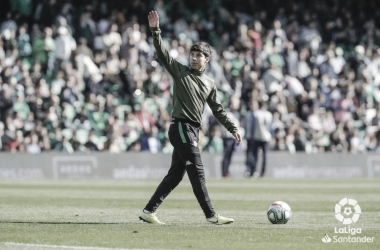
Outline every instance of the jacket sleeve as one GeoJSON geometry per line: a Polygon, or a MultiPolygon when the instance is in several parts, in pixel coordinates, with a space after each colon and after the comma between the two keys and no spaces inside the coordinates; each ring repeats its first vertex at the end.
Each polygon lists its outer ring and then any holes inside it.
{"type": "Polygon", "coordinates": [[[236,126],[227,115],[227,114],[222,105],[217,98],[217,90],[215,86],[215,84],[207,100],[207,101],[213,113],[213,114],[222,125],[232,134],[234,134],[238,132],[238,128],[236,126]]]}
{"type": "Polygon", "coordinates": [[[161,30],[157,27],[158,28],[152,27],[154,28],[150,27],[151,33],[152,31],[153,43],[158,57],[166,69],[171,75],[174,78],[180,75],[181,71],[181,68],[184,67],[184,66],[172,58],[167,50],[164,45],[161,36],[161,30]]]}

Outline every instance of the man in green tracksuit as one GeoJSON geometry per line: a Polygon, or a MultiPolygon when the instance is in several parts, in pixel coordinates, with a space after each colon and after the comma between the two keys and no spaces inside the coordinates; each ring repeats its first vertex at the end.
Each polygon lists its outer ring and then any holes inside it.
{"type": "Polygon", "coordinates": [[[203,73],[206,65],[209,62],[211,54],[211,47],[206,43],[202,42],[193,44],[190,50],[190,68],[181,64],[173,59],[163,45],[160,33],[159,24],[159,18],[156,11],[151,11],[148,16],[149,24],[158,58],[174,79],[172,121],[169,131],[169,139],[174,148],[171,167],[168,173],[162,181],[139,217],[142,220],[149,223],[164,224],[158,220],[155,212],[158,207],[169,194],[181,181],[186,171],[189,177],[195,195],[206,217],[206,221],[210,223],[221,224],[228,224],[233,222],[233,219],[224,217],[215,213],[210,200],[205,182],[205,178],[203,166],[198,145],[199,140],[198,136],[205,104],[207,102],[212,110],[214,115],[227,129],[234,136],[237,141],[237,146],[241,143],[241,138],[236,127],[227,116],[221,104],[217,99],[217,90],[214,81],[203,73]]]}

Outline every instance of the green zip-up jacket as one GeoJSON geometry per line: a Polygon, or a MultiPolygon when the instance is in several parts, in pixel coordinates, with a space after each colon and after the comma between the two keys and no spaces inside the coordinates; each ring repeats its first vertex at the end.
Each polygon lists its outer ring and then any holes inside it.
{"type": "Polygon", "coordinates": [[[236,133],[238,130],[234,123],[229,119],[222,105],[217,98],[217,89],[213,80],[200,71],[193,69],[178,62],[171,57],[163,44],[160,28],[150,28],[153,36],[153,41],[156,51],[158,57],[164,66],[173,78],[174,82],[173,91],[173,109],[172,116],[173,118],[186,119],[198,124],[202,124],[202,115],[206,102],[208,103],[214,115],[223,126],[232,134],[236,133]]]}

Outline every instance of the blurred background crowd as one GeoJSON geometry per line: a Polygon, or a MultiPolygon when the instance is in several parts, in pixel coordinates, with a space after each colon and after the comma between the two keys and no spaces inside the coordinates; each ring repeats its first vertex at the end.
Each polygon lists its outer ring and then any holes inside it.
{"type": "MultiPolygon", "coordinates": [[[[252,102],[265,102],[273,116],[273,136],[269,150],[295,152],[300,151],[311,153],[330,151],[335,152],[380,152],[380,10],[376,0],[357,1],[353,0],[292,0],[288,1],[270,0],[167,0],[131,0],[127,1],[73,0],[4,0],[0,12],[0,151],[37,153],[51,151],[75,152],[102,151],[117,153],[128,151],[173,152],[167,134],[171,119],[171,77],[156,58],[147,20],[148,12],[153,9],[159,13],[162,36],[172,57],[187,66],[190,46],[195,42],[208,41],[215,50],[205,72],[215,80],[221,101],[244,125],[244,118],[252,102]]],[[[204,152],[223,152],[222,132],[210,109],[206,106],[199,145],[204,152]]]]}

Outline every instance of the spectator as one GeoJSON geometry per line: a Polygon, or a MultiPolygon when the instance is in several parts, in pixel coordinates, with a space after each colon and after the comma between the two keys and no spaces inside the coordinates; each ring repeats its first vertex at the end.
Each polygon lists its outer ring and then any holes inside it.
{"type": "Polygon", "coordinates": [[[1,37],[6,36],[7,32],[9,35],[11,31],[16,32],[18,27],[17,24],[12,17],[12,13],[10,12],[8,12],[6,16],[6,20],[3,22],[2,23],[0,27],[0,35],[3,36],[1,37]]]}
{"type": "Polygon", "coordinates": [[[117,31],[118,31],[118,28],[116,24],[111,24],[110,28],[109,28],[107,33],[103,35],[103,42],[105,46],[106,51],[114,54],[119,52],[120,51],[120,47],[122,43],[121,36],[117,31]]]}
{"type": "Polygon", "coordinates": [[[55,60],[56,64],[55,65],[55,69],[58,71],[62,69],[66,64],[70,62],[70,58],[72,53],[76,48],[76,43],[74,39],[69,35],[68,30],[66,27],[62,26],[57,29],[58,36],[55,40],[56,51],[55,52],[55,60]]]}
{"type": "MultiPolygon", "coordinates": [[[[222,176],[226,178],[228,178],[232,177],[229,171],[230,164],[233,152],[234,152],[235,148],[235,140],[231,134],[222,126],[221,125],[221,129],[223,144],[223,151],[224,149],[223,159],[221,164],[222,176]]],[[[226,109],[227,115],[231,120],[238,128],[240,128],[240,124],[238,114],[238,110],[239,108],[237,104],[237,101],[232,101],[229,109],[226,109]]]]}
{"type": "Polygon", "coordinates": [[[273,117],[271,113],[267,109],[267,104],[261,101],[260,103],[252,102],[251,110],[247,114],[245,121],[244,120],[246,134],[247,144],[247,157],[246,161],[247,165],[247,170],[245,174],[246,177],[250,177],[252,176],[256,178],[264,176],[266,168],[268,145],[271,139],[273,131],[273,117]],[[262,166],[259,172],[257,167],[258,161],[258,152],[260,148],[262,151],[262,166]]]}
{"type": "Polygon", "coordinates": [[[35,37],[33,41],[33,45],[32,49],[33,53],[33,62],[35,63],[39,63],[41,64],[43,69],[46,70],[48,65],[48,61],[52,59],[56,48],[56,44],[52,38],[52,29],[48,27],[46,27],[42,36],[41,38],[39,35],[39,28],[36,28],[36,33],[35,37]]]}

